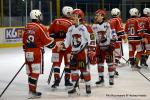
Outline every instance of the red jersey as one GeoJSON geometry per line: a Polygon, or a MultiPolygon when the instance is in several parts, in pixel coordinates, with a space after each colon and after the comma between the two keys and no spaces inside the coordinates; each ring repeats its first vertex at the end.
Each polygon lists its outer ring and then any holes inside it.
{"type": "Polygon", "coordinates": [[[46,27],[43,25],[39,23],[31,22],[32,23],[28,23],[25,27],[25,31],[23,37],[23,42],[25,50],[27,48],[40,48],[44,46],[46,46],[50,44],[52,43],[50,42],[53,42],[49,36],[47,32],[48,32],[46,27]]]}
{"type": "Polygon", "coordinates": [[[140,17],[139,19],[138,17],[139,24],[142,29],[142,31],[144,34],[144,35],[148,34],[149,26],[148,17],[140,17]]]}
{"type": "Polygon", "coordinates": [[[65,39],[67,31],[68,31],[68,29],[72,24],[73,23],[69,20],[65,18],[57,18],[59,19],[55,19],[51,24],[49,27],[49,34],[53,36],[52,37],[56,38],[55,39],[55,41],[61,41],[65,39]]]}
{"type": "Polygon", "coordinates": [[[137,18],[131,18],[127,20],[125,27],[125,33],[128,34],[128,40],[131,41],[141,41],[142,37],[142,32],[141,34],[142,28],[140,26],[137,18]]]}
{"type": "Polygon", "coordinates": [[[113,33],[114,31],[116,33],[118,37],[118,41],[121,41],[121,39],[125,39],[124,31],[122,23],[122,19],[120,17],[117,17],[110,19],[109,22],[113,33]]]}

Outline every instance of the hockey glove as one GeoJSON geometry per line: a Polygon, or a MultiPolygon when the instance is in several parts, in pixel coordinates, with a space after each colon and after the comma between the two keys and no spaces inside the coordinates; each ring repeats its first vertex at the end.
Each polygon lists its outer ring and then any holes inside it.
{"type": "Polygon", "coordinates": [[[47,47],[51,49],[55,47],[56,43],[54,40],[52,43],[45,47],[47,47]]]}
{"type": "Polygon", "coordinates": [[[114,51],[115,50],[115,46],[114,42],[111,42],[108,49],[111,51],[114,51]]]}
{"type": "Polygon", "coordinates": [[[101,41],[101,43],[105,43],[107,40],[107,38],[103,38],[101,41]]]}

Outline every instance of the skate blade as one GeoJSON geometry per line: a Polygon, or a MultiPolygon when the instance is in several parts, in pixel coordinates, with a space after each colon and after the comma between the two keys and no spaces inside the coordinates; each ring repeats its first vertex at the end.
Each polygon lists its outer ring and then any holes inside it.
{"type": "Polygon", "coordinates": [[[91,96],[91,93],[86,93],[87,98],[88,97],[91,96]]]}
{"type": "Polygon", "coordinates": [[[37,99],[41,98],[41,96],[29,96],[28,99],[37,99]]]}
{"type": "Polygon", "coordinates": [[[57,86],[56,88],[51,88],[51,91],[56,91],[57,90],[57,86]]]}
{"type": "Polygon", "coordinates": [[[119,78],[119,76],[118,75],[114,75],[115,78],[119,78]]]}
{"type": "Polygon", "coordinates": [[[80,93],[76,92],[77,93],[68,94],[69,97],[80,96],[80,93]]]}
{"type": "Polygon", "coordinates": [[[65,90],[68,90],[73,88],[73,86],[65,86],[65,90]]]}
{"type": "Polygon", "coordinates": [[[96,87],[103,87],[104,85],[104,83],[100,83],[102,84],[96,84],[96,87]]]}
{"type": "Polygon", "coordinates": [[[111,88],[114,86],[112,85],[107,86],[110,88],[111,88]]]}

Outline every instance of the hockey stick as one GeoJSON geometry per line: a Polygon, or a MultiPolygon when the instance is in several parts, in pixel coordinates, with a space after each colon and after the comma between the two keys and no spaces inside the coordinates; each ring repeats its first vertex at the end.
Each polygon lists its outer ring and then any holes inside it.
{"type": "Polygon", "coordinates": [[[150,79],[145,76],[141,71],[138,71],[139,73],[140,74],[147,80],[150,82],[150,79]]]}
{"type": "Polygon", "coordinates": [[[50,84],[53,71],[53,65],[50,72],[50,73],[48,77],[48,82],[47,80],[48,84],[50,84]]]}
{"type": "Polygon", "coordinates": [[[130,64],[129,63],[129,60],[127,60],[117,52],[114,50],[115,53],[126,61],[126,63],[130,64]]]}
{"type": "Polygon", "coordinates": [[[9,83],[5,88],[1,94],[0,97],[1,98],[4,93],[13,81],[22,69],[24,67],[25,63],[24,63],[15,75],[9,83]]]}
{"type": "Polygon", "coordinates": [[[62,73],[60,79],[60,83],[61,81],[61,80],[63,76],[63,75],[65,72],[65,67],[62,73]]]}

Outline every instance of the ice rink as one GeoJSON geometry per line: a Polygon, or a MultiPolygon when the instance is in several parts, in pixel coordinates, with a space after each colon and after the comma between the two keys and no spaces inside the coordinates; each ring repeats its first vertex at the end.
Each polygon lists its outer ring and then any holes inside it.
{"type": "MultiPolygon", "coordinates": [[[[150,67],[147,69],[143,68],[141,69],[141,73],[146,76],[143,76],[137,71],[132,71],[130,67],[128,66],[121,67],[117,68],[117,69],[119,73],[120,74],[118,78],[115,78],[115,83],[113,87],[111,88],[109,87],[108,82],[107,65],[105,68],[105,86],[101,87],[96,87],[95,84],[96,80],[97,82],[98,76],[97,67],[95,66],[90,65],[90,70],[92,78],[91,82],[92,88],[92,92],[91,96],[86,97],[85,92],[84,83],[80,83],[80,91],[81,95],[79,96],[68,97],[67,91],[64,86],[64,78],[63,78],[59,87],[56,91],[52,91],[50,87],[50,86],[53,82],[53,77],[50,85],[47,84],[47,79],[52,65],[51,60],[51,50],[46,48],[45,49],[45,58],[44,56],[45,61],[44,74],[40,76],[40,78],[38,82],[38,91],[42,91],[42,98],[38,99],[39,100],[150,100],[150,82],[145,77],[149,79],[150,80],[150,67]]],[[[19,69],[23,64],[24,62],[24,54],[22,48],[23,47],[18,47],[14,48],[0,48],[0,93],[1,93],[19,69]]],[[[6,92],[5,92],[0,100],[27,100],[28,96],[28,88],[26,71],[25,66],[10,86],[6,92]]],[[[128,59],[128,47],[125,43],[124,48],[125,54],[124,58],[128,59]]],[[[61,67],[63,70],[64,65],[63,62],[61,67]]],[[[150,66],[150,59],[148,61],[148,65],[150,66]]],[[[124,62],[124,60],[121,61],[124,62]]]]}

